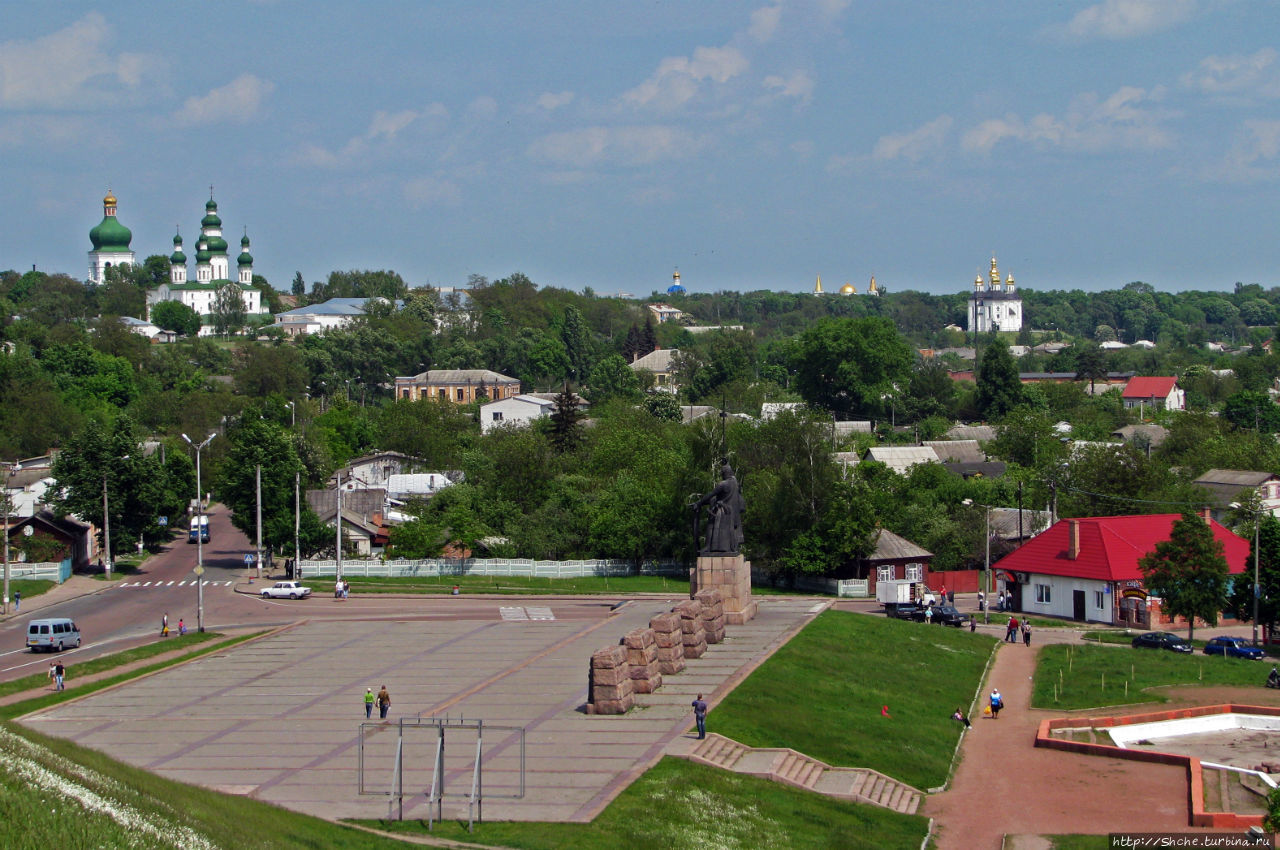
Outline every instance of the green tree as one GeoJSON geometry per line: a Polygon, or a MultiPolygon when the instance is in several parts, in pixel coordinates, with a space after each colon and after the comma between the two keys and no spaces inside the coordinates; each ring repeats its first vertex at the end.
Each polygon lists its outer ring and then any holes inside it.
{"type": "Polygon", "coordinates": [[[582,440],[580,421],[585,417],[579,406],[579,400],[566,383],[562,391],[556,395],[553,409],[550,415],[551,430],[550,437],[553,447],[562,454],[574,450],[582,440]]]}
{"type": "Polygon", "coordinates": [[[571,305],[565,308],[561,330],[561,337],[569,363],[571,378],[576,381],[582,381],[588,376],[591,364],[590,355],[591,342],[588,328],[581,312],[577,307],[571,305]]]}
{"type": "Polygon", "coordinates": [[[300,297],[306,295],[306,284],[301,272],[296,270],[291,287],[291,294],[296,297],[300,297]]]}
{"type": "MultiPolygon", "coordinates": [[[[1237,527],[1237,533],[1250,539],[1251,547],[1247,565],[1248,574],[1235,576],[1232,582],[1228,610],[1241,622],[1252,622],[1254,611],[1253,568],[1255,555],[1257,559],[1259,586],[1258,609],[1258,625],[1265,627],[1268,633],[1272,632],[1280,615],[1280,520],[1269,513],[1264,513],[1256,535],[1258,546],[1255,554],[1254,545],[1254,528],[1248,527],[1237,527]]],[[[1256,505],[1250,505],[1252,512],[1247,520],[1250,526],[1257,520],[1256,505]]]]}
{"type": "Polygon", "coordinates": [[[1097,344],[1089,342],[1082,342],[1075,353],[1075,369],[1077,381],[1089,380],[1090,393],[1093,393],[1096,380],[1106,377],[1105,355],[1097,344]]]}
{"type": "Polygon", "coordinates": [[[194,309],[179,301],[166,300],[155,304],[151,311],[151,321],[157,326],[184,336],[196,336],[199,332],[201,325],[201,319],[194,309]]]}
{"type": "Polygon", "coordinates": [[[975,400],[981,414],[988,419],[998,419],[1017,406],[1023,400],[1023,391],[1017,366],[1005,344],[997,338],[991,340],[984,346],[976,375],[977,394],[975,400]]]}
{"type": "Polygon", "coordinates": [[[644,408],[656,419],[668,422],[680,422],[682,418],[681,407],[679,401],[674,394],[667,392],[654,390],[646,393],[642,403],[644,408]]]}
{"type": "Polygon", "coordinates": [[[639,394],[639,383],[635,372],[621,356],[611,355],[601,359],[592,371],[588,383],[588,395],[594,405],[612,398],[635,399],[639,394]]]}
{"type": "Polygon", "coordinates": [[[1238,428],[1254,430],[1260,433],[1272,434],[1280,430],[1280,408],[1270,397],[1268,393],[1242,390],[1226,399],[1223,409],[1223,416],[1238,428]]]}
{"type": "Polygon", "coordinates": [[[1188,639],[1193,638],[1195,618],[1200,618],[1210,626],[1217,625],[1219,613],[1226,605],[1229,574],[1222,543],[1215,538],[1209,524],[1188,510],[1173,524],[1169,539],[1158,543],[1154,551],[1143,556],[1139,561],[1146,591],[1162,600],[1162,609],[1166,614],[1185,617],[1188,622],[1188,639]]]}
{"type": "Polygon", "coordinates": [[[237,332],[244,327],[247,320],[247,308],[239,285],[231,281],[225,281],[219,285],[215,291],[212,313],[214,330],[217,335],[225,335],[237,332]]]}
{"type": "Polygon", "coordinates": [[[263,545],[274,551],[287,552],[293,550],[294,492],[295,474],[303,471],[293,442],[284,426],[270,420],[247,416],[226,434],[231,447],[222,463],[218,491],[221,499],[232,511],[232,523],[252,541],[256,541],[256,517],[257,505],[256,468],[261,466],[261,482],[263,529],[263,545]]]}
{"type": "Polygon", "coordinates": [[[795,353],[794,369],[795,373],[794,387],[809,404],[847,418],[856,413],[879,413],[883,397],[896,391],[894,385],[906,385],[915,354],[888,319],[873,317],[856,319],[822,319],[802,332],[795,353]]]}

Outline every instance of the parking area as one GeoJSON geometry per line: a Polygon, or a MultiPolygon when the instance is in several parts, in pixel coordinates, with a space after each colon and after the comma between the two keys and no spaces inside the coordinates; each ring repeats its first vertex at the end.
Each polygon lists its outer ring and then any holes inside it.
{"type": "MultiPolygon", "coordinates": [[[[486,798],[485,819],[586,821],[670,746],[681,746],[691,721],[689,705],[696,693],[713,694],[758,663],[823,606],[807,598],[768,598],[751,624],[729,628],[727,639],[640,701],[644,708],[623,717],[599,717],[583,714],[590,655],[680,601],[675,597],[634,599],[615,612],[604,602],[592,617],[556,618],[544,618],[544,607],[554,617],[558,602],[506,600],[469,607],[467,616],[325,620],[312,622],[140,680],[21,718],[23,723],[43,733],[74,740],[129,763],[177,780],[254,797],[325,818],[386,817],[389,798],[357,795],[357,754],[365,688],[386,685],[392,697],[387,728],[366,734],[366,784],[373,790],[389,790],[394,766],[395,722],[401,717],[447,716],[526,729],[526,791],[523,799],[486,798]],[[526,616],[511,619],[516,607],[526,616]]],[[[405,739],[405,817],[424,818],[435,740],[424,732],[405,739]]],[[[485,736],[484,788],[492,795],[515,793],[519,786],[518,738],[511,733],[485,736]]],[[[474,737],[450,736],[447,754],[448,790],[462,792],[469,786],[474,737]]],[[[464,799],[446,800],[445,816],[466,816],[464,799]]]]}

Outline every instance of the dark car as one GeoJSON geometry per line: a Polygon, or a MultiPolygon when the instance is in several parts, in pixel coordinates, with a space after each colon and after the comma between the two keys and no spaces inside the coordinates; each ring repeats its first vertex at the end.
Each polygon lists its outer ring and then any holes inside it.
{"type": "Polygon", "coordinates": [[[886,614],[888,617],[908,620],[923,620],[923,609],[916,605],[912,604],[898,604],[893,606],[886,606],[886,614]]]}
{"type": "MultiPolygon", "coordinates": [[[[929,622],[959,627],[968,622],[968,616],[951,605],[935,605],[930,607],[932,612],[928,620],[929,622]]],[[[926,622],[925,609],[919,609],[912,618],[918,622],[926,622]]]]}
{"type": "Polygon", "coordinates": [[[1254,646],[1245,638],[1226,636],[1218,636],[1210,639],[1203,648],[1204,655],[1221,655],[1256,660],[1261,660],[1264,656],[1264,652],[1259,648],[1254,646]]]}
{"type": "Polygon", "coordinates": [[[1134,648],[1147,648],[1164,649],[1181,653],[1192,653],[1192,647],[1187,640],[1175,634],[1167,632],[1149,632],[1136,636],[1131,643],[1134,648]]]}

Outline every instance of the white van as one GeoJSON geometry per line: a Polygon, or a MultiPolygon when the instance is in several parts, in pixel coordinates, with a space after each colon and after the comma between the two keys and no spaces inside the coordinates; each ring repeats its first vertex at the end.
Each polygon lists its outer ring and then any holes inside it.
{"type": "Polygon", "coordinates": [[[203,514],[191,518],[189,532],[188,543],[197,543],[197,538],[202,543],[210,543],[210,534],[209,519],[208,515],[203,514]]]}
{"type": "Polygon", "coordinates": [[[65,648],[80,647],[82,638],[79,629],[73,621],[67,618],[51,618],[47,619],[34,619],[29,622],[27,633],[27,645],[33,653],[41,649],[60,652],[65,648]]]}

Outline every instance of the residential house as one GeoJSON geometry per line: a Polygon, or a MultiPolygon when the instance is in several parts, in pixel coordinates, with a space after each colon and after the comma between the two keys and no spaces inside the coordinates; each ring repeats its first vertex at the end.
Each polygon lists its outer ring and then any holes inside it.
{"type": "MultiPolygon", "coordinates": [[[[480,421],[482,433],[488,433],[493,429],[507,425],[523,426],[539,419],[548,418],[555,411],[557,393],[527,393],[482,405],[480,409],[480,421]]],[[[575,405],[580,409],[587,406],[585,401],[574,394],[575,405]]]]}
{"type": "MultiPolygon", "coordinates": [[[[289,336],[295,336],[318,333],[329,329],[344,327],[365,316],[367,306],[372,300],[386,303],[386,299],[343,297],[295,308],[275,315],[275,327],[281,329],[289,336]]],[[[393,305],[398,309],[403,307],[403,301],[397,300],[393,305]]]]}
{"type": "Polygon", "coordinates": [[[684,312],[670,305],[663,303],[647,304],[649,310],[653,315],[657,323],[677,322],[686,316],[684,312]]]}
{"type": "MultiPolygon", "coordinates": [[[[1062,520],[992,565],[999,588],[1012,592],[1014,610],[1081,621],[1149,628],[1157,621],[1158,604],[1148,596],[1138,564],[1140,559],[1155,549],[1157,543],[1167,540],[1178,514],[1099,517],[1062,520]]],[[[1214,520],[1206,518],[1215,538],[1222,543],[1230,573],[1239,574],[1245,571],[1251,544],[1214,520]]]]}
{"type": "Polygon", "coordinates": [[[8,528],[10,571],[12,577],[21,577],[29,572],[24,564],[55,563],[59,565],[57,581],[61,582],[69,578],[74,569],[86,567],[94,550],[94,527],[70,516],[60,517],[47,510],[40,511],[12,522],[8,528]]]}
{"type": "Polygon", "coordinates": [[[1136,376],[1129,380],[1121,394],[1125,408],[1149,408],[1153,410],[1185,410],[1185,393],[1177,384],[1177,378],[1172,376],[1136,376]]]}
{"type": "Polygon", "coordinates": [[[835,579],[864,579],[868,581],[868,594],[875,598],[875,589],[877,581],[910,580],[923,581],[932,562],[933,554],[913,543],[885,529],[878,529],[872,554],[837,569],[835,579]]]}
{"type": "Polygon", "coordinates": [[[675,361],[676,356],[680,353],[678,349],[657,349],[634,360],[630,365],[635,372],[648,372],[653,375],[655,388],[667,392],[675,392],[677,388],[674,375],[675,361]]]}
{"type": "Polygon", "coordinates": [[[981,443],[993,440],[997,437],[995,427],[987,425],[970,425],[956,424],[945,433],[945,438],[949,440],[975,440],[981,443]]]}
{"type": "Polygon", "coordinates": [[[1154,424],[1135,424],[1124,426],[1112,432],[1111,436],[1127,443],[1132,443],[1141,447],[1153,449],[1158,447],[1168,438],[1168,429],[1154,424]]]}
{"type": "Polygon", "coordinates": [[[485,369],[464,369],[460,370],[431,370],[412,376],[396,377],[395,382],[395,398],[412,400],[433,399],[447,400],[460,404],[473,403],[482,396],[490,402],[510,398],[520,394],[521,385],[519,380],[485,369]]]}
{"type": "Polygon", "coordinates": [[[1256,499],[1259,509],[1280,517],[1280,475],[1262,471],[1219,469],[1213,468],[1194,479],[1193,483],[1209,491],[1211,500],[1209,507],[1212,517],[1220,522],[1233,510],[1231,505],[1247,503],[1251,498],[1256,499]]]}
{"type": "MultiPolygon", "coordinates": [[[[937,453],[931,446],[874,446],[867,450],[862,459],[880,462],[885,464],[896,473],[902,475],[907,475],[915,465],[932,462],[937,463],[941,462],[937,453]]],[[[838,453],[839,456],[851,453],[838,453]]]]}
{"type": "MultiPolygon", "coordinates": [[[[385,545],[387,541],[387,531],[385,524],[387,493],[386,489],[360,489],[349,492],[344,490],[342,497],[342,531],[346,547],[354,548],[357,555],[370,556],[374,549],[385,545]]],[[[307,504],[324,524],[336,527],[338,508],[338,490],[327,489],[323,490],[307,490],[306,495],[307,504]]]]}
{"type": "Polygon", "coordinates": [[[396,452],[380,452],[353,460],[329,477],[329,487],[336,487],[340,479],[344,491],[378,489],[387,489],[391,476],[412,472],[422,467],[425,462],[420,459],[396,452]]]}

